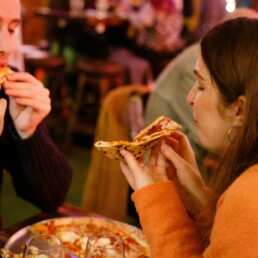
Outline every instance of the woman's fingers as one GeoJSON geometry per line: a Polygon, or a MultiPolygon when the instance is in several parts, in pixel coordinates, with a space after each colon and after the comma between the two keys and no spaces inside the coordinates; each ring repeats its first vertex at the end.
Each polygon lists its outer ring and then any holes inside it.
{"type": "Polygon", "coordinates": [[[120,162],[120,167],[128,182],[134,190],[134,176],[131,172],[131,171],[128,167],[128,165],[124,162],[120,162]]]}
{"type": "Polygon", "coordinates": [[[129,151],[121,150],[120,152],[121,154],[124,158],[128,167],[131,171],[134,171],[141,170],[141,166],[140,165],[134,157],[129,151]]]}
{"type": "Polygon", "coordinates": [[[142,166],[140,165],[131,153],[125,150],[121,150],[120,152],[123,157],[124,157],[125,161],[120,163],[120,166],[129,183],[134,190],[137,190],[150,184],[154,183],[154,179],[149,173],[148,167],[142,166]]]}
{"type": "Polygon", "coordinates": [[[158,144],[152,148],[149,159],[148,165],[151,166],[155,166],[157,163],[157,156],[159,152],[159,148],[158,144]]]}
{"type": "Polygon", "coordinates": [[[170,147],[163,141],[162,140],[160,148],[162,153],[163,153],[163,155],[175,165],[176,168],[177,166],[182,160],[182,158],[178,155],[176,151],[172,150],[174,149],[170,147]]]}
{"type": "Polygon", "coordinates": [[[174,131],[173,135],[169,137],[166,137],[165,140],[166,144],[169,146],[178,154],[185,160],[195,166],[197,166],[197,165],[194,153],[190,143],[188,139],[183,133],[178,131],[174,131]]]}

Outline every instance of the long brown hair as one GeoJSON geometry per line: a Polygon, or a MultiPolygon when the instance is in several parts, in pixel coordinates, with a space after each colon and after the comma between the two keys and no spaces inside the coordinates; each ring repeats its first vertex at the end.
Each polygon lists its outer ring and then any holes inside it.
{"type": "Polygon", "coordinates": [[[215,81],[222,99],[223,104],[225,107],[233,103],[238,97],[242,95],[246,97],[245,116],[243,124],[239,131],[237,136],[231,143],[226,152],[221,155],[220,161],[218,166],[213,173],[210,184],[211,188],[211,199],[209,205],[210,217],[206,225],[205,236],[207,243],[209,242],[209,237],[215,215],[217,202],[219,198],[235,179],[245,171],[249,167],[258,163],[258,66],[258,39],[257,35],[258,29],[258,19],[242,18],[231,19],[216,26],[205,35],[201,42],[201,51],[202,57],[214,81],[215,81]]]}

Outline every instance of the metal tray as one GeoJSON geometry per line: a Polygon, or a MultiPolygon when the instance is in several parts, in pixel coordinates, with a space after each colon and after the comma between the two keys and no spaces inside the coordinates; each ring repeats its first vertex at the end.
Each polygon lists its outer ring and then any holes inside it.
{"type": "MultiPolygon", "coordinates": [[[[148,245],[142,231],[139,229],[133,226],[126,223],[121,222],[109,219],[98,218],[88,217],[66,217],[64,218],[53,218],[45,220],[36,223],[34,224],[46,223],[44,222],[53,220],[57,222],[55,223],[62,223],[60,224],[70,223],[74,221],[79,221],[81,220],[86,222],[87,224],[87,220],[98,220],[98,222],[108,223],[112,224],[112,226],[120,228],[122,230],[126,229],[128,232],[132,232],[132,235],[136,233],[141,235],[142,239],[139,243],[139,245],[143,247],[148,249],[148,245]]],[[[13,252],[14,253],[21,253],[26,242],[31,236],[33,234],[30,230],[30,225],[19,230],[10,237],[6,243],[4,247],[4,248],[13,252]]],[[[69,251],[65,250],[65,252],[69,254],[71,258],[76,258],[76,256],[69,251]]]]}
{"type": "Polygon", "coordinates": [[[15,253],[20,253],[21,251],[21,247],[25,245],[26,242],[29,238],[30,237],[29,226],[26,227],[21,229],[15,233],[9,238],[4,247],[6,249],[11,251],[15,253]]]}

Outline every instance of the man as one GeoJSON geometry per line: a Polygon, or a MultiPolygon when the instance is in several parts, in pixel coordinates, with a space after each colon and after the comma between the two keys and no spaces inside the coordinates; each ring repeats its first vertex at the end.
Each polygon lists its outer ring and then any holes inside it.
{"type": "MultiPolygon", "coordinates": [[[[57,149],[48,134],[46,127],[41,123],[51,110],[49,92],[40,81],[28,73],[20,72],[15,72],[6,76],[6,81],[1,86],[0,111],[0,170],[10,172],[17,195],[29,201],[41,209],[47,211],[54,211],[64,200],[70,184],[72,175],[70,168],[63,156],[57,149]]],[[[7,66],[9,57],[14,50],[15,38],[15,34],[21,22],[20,18],[21,8],[19,0],[0,0],[0,66],[7,66]]],[[[1,184],[3,172],[1,173],[0,182],[1,184]]]]}

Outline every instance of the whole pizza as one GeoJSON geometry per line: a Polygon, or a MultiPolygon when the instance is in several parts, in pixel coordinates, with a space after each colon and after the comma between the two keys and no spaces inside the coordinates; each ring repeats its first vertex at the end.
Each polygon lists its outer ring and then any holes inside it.
{"type": "MultiPolygon", "coordinates": [[[[54,235],[60,238],[63,244],[66,253],[68,258],[70,253],[72,257],[77,256],[75,257],[83,258],[85,254],[85,251],[88,238],[91,234],[103,232],[108,233],[113,233],[121,237],[123,241],[125,254],[125,258],[146,258],[150,257],[150,250],[146,238],[141,230],[128,224],[113,220],[102,218],[80,217],[76,218],[59,218],[43,221],[32,225],[28,227],[28,235],[30,236],[40,234],[49,234],[54,235]]],[[[3,249],[1,257],[20,258],[16,256],[12,256],[3,249]]]]}

